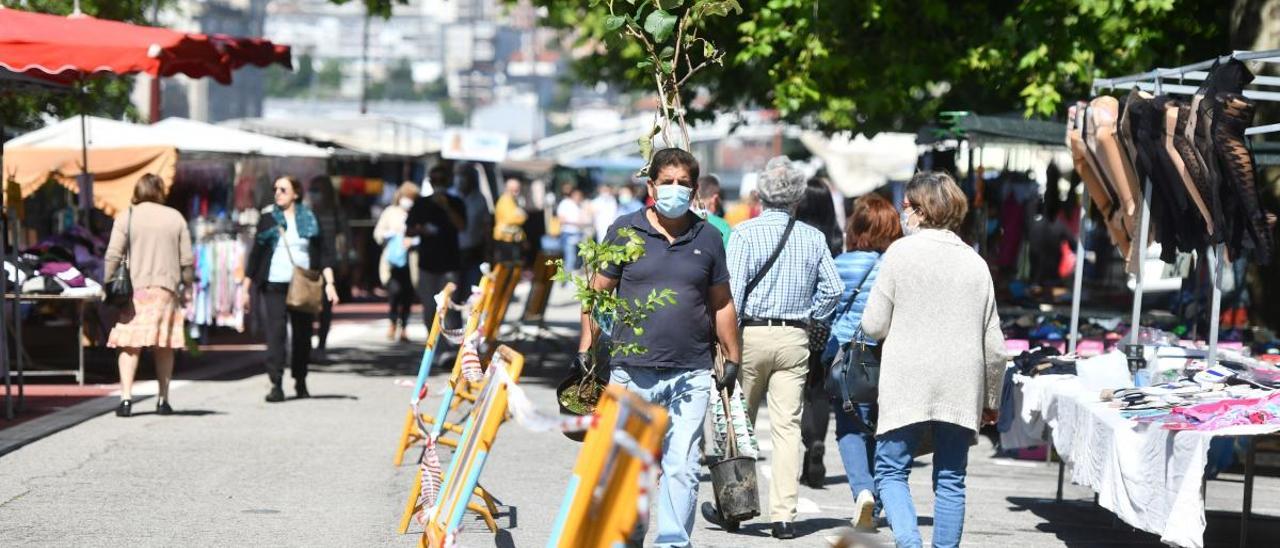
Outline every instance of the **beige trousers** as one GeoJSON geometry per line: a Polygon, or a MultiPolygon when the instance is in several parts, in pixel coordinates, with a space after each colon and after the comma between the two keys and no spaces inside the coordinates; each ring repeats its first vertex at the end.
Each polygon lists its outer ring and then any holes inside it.
{"type": "Polygon", "coordinates": [[[746,395],[750,419],[755,425],[760,404],[767,398],[771,430],[772,449],[769,500],[771,521],[795,521],[799,479],[803,449],[801,432],[804,386],[808,369],[809,353],[807,331],[794,327],[753,326],[744,328],[740,381],[746,395]]]}

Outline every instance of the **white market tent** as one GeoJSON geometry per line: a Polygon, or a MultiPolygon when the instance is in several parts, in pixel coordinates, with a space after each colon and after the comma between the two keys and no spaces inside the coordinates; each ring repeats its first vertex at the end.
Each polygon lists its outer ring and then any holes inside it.
{"type": "Polygon", "coordinates": [[[847,133],[840,133],[830,136],[815,132],[806,132],[800,135],[800,141],[825,164],[830,179],[846,197],[857,197],[872,191],[892,180],[907,180],[914,174],[918,152],[915,134],[882,132],[869,139],[863,134],[852,136],[847,133]]]}
{"type": "MultiPolygon", "coordinates": [[[[182,118],[169,118],[153,125],[144,125],[88,116],[87,123],[89,148],[113,148],[163,146],[175,147],[179,152],[236,154],[278,157],[313,158],[328,158],[331,154],[328,150],[307,144],[182,118]]],[[[6,144],[6,149],[79,149],[81,145],[81,128],[79,118],[70,118],[13,139],[6,144]]]]}
{"type": "Polygon", "coordinates": [[[4,179],[17,182],[25,199],[52,179],[75,193],[80,191],[79,175],[85,171],[85,161],[92,176],[92,204],[110,215],[127,207],[135,184],[140,176],[147,173],[159,175],[168,185],[172,184],[179,158],[207,154],[241,156],[253,158],[281,158],[323,165],[332,154],[328,150],[297,142],[183,119],[169,119],[154,125],[142,125],[94,117],[75,117],[14,138],[4,145],[4,179]]]}

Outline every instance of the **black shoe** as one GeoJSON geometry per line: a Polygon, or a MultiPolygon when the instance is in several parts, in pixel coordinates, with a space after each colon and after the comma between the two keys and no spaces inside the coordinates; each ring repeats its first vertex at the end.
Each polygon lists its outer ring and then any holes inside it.
{"type": "Polygon", "coordinates": [[[802,475],[802,482],[809,487],[815,489],[825,489],[826,470],[823,461],[825,450],[823,443],[816,443],[804,454],[804,467],[802,475]]]}
{"type": "Polygon", "coordinates": [[[703,502],[700,508],[701,513],[705,520],[715,525],[720,526],[725,532],[737,532],[739,527],[739,522],[727,519],[721,516],[717,508],[710,502],[703,502]]]}
{"type": "Polygon", "coordinates": [[[777,539],[784,540],[794,539],[796,535],[793,524],[790,522],[774,522],[772,525],[772,536],[777,539]]]}
{"type": "Polygon", "coordinates": [[[306,386],[305,381],[297,381],[295,384],[295,390],[297,399],[305,399],[310,397],[309,393],[306,386]]]}
{"type": "Polygon", "coordinates": [[[174,411],[167,401],[161,401],[157,402],[156,415],[172,415],[174,411]]]}
{"type": "Polygon", "coordinates": [[[121,400],[116,410],[116,416],[121,417],[131,417],[131,412],[132,400],[121,400]]]}
{"type": "Polygon", "coordinates": [[[274,385],[268,395],[265,397],[265,401],[272,403],[281,402],[285,400],[285,396],[281,387],[277,385],[274,385]]]}

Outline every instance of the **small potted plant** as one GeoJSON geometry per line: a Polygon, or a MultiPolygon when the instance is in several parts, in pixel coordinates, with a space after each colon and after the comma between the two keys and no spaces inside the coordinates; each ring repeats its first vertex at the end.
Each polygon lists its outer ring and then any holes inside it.
{"type": "MultiPolygon", "coordinates": [[[[635,261],[644,254],[644,241],[633,229],[625,228],[619,230],[615,238],[600,242],[584,241],[579,244],[579,251],[584,269],[583,275],[565,271],[562,260],[553,261],[556,268],[555,281],[573,283],[576,299],[592,317],[593,343],[589,353],[590,359],[585,372],[576,370],[558,386],[557,395],[561,413],[583,416],[593,413],[605,385],[598,368],[600,364],[597,356],[639,355],[648,352],[646,348],[636,343],[624,343],[612,340],[609,336],[615,325],[620,325],[640,337],[644,332],[643,322],[648,315],[660,307],[675,303],[675,293],[672,289],[653,290],[643,299],[627,300],[610,291],[593,289],[590,282],[598,272],[610,265],[626,264],[635,261]]],[[[581,442],[582,433],[568,436],[581,442]]]]}

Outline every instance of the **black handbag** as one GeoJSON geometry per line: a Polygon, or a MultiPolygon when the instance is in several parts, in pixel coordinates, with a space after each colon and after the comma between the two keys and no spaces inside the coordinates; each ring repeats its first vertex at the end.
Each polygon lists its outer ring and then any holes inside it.
{"type": "MultiPolygon", "coordinates": [[[[847,413],[855,413],[855,404],[868,404],[877,402],[880,365],[879,346],[866,344],[860,325],[849,343],[841,344],[829,368],[825,384],[828,394],[839,403],[842,410],[847,413]]],[[[859,284],[848,302],[836,318],[837,321],[846,314],[855,302],[871,272],[869,269],[859,284]]]]}
{"type": "Polygon", "coordinates": [[[104,288],[106,305],[124,309],[132,303],[133,289],[129,268],[130,242],[132,214],[132,207],[130,207],[126,230],[124,255],[120,263],[110,279],[106,283],[104,288]]]}

